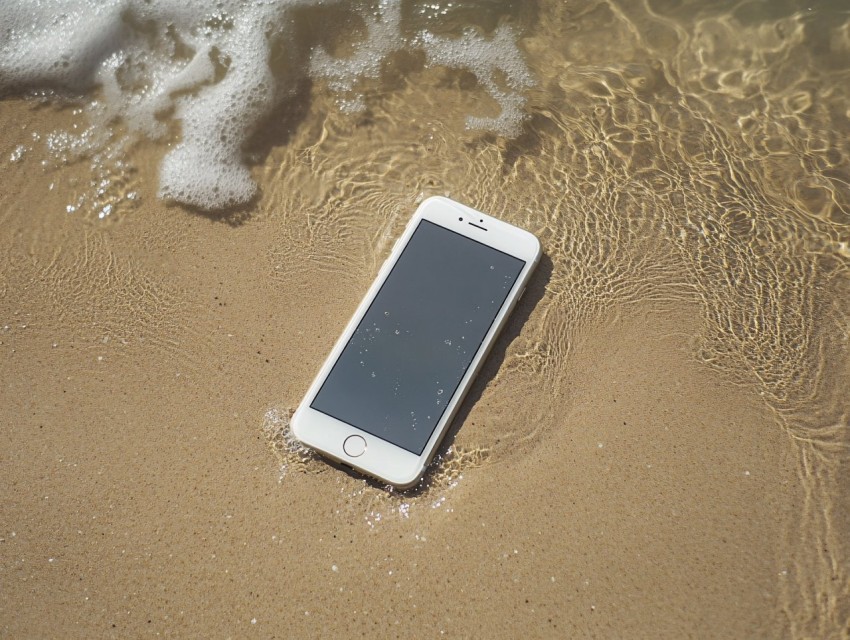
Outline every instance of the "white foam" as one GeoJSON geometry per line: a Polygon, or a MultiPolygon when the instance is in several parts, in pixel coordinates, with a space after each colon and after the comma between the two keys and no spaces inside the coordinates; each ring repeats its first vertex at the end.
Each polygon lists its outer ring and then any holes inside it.
{"type": "Polygon", "coordinates": [[[495,118],[468,116],[467,128],[493,131],[507,137],[514,137],[520,133],[526,116],[523,110],[526,101],[521,92],[533,84],[533,79],[517,46],[515,35],[509,27],[501,25],[490,38],[470,30],[457,39],[436,36],[425,30],[411,38],[405,37],[401,27],[401,5],[399,0],[382,0],[377,11],[364,16],[367,36],[350,57],[333,59],[323,48],[314,52],[311,61],[311,76],[326,80],[332,89],[350,94],[340,100],[341,109],[348,111],[362,110],[365,106],[361,95],[350,95],[361,78],[378,78],[384,59],[390,54],[401,49],[425,51],[429,64],[464,69],[473,73],[481,84],[501,107],[501,113],[495,118]],[[502,72],[506,87],[499,87],[496,72],[502,72]]]}
{"type": "Polygon", "coordinates": [[[430,63],[452,67],[469,69],[500,106],[502,112],[495,118],[469,116],[466,123],[469,128],[495,131],[507,137],[519,136],[525,115],[523,111],[525,99],[521,92],[533,84],[532,77],[516,44],[514,35],[510,28],[502,26],[488,39],[472,31],[467,31],[461,38],[453,39],[438,37],[424,32],[420,38],[430,63]],[[507,87],[501,88],[497,82],[497,72],[502,72],[507,87]]]}
{"type": "MultiPolygon", "coordinates": [[[[398,0],[382,0],[379,5],[379,10],[373,14],[364,16],[367,32],[367,37],[348,58],[333,58],[322,48],[314,52],[311,59],[310,72],[313,77],[327,80],[330,88],[342,92],[351,92],[361,78],[379,78],[382,61],[390,54],[405,47],[406,41],[401,30],[401,8],[398,0]]],[[[363,107],[362,96],[341,100],[340,104],[346,110],[357,110],[363,107]]]]}
{"type": "MultiPolygon", "coordinates": [[[[180,139],[166,154],[161,165],[159,196],[204,209],[216,209],[248,202],[257,193],[242,151],[257,125],[288,92],[298,78],[277,78],[269,66],[272,46],[295,41],[286,34],[292,26],[292,8],[331,3],[320,0],[268,0],[264,2],[180,0],[4,0],[0,7],[0,92],[46,90],[84,94],[99,86],[100,96],[85,107],[95,134],[87,138],[89,146],[102,145],[113,123],[120,121],[130,134],[159,140],[169,133],[169,119],[179,123],[180,139]]],[[[423,32],[411,38],[403,34],[399,0],[382,0],[375,11],[362,13],[368,33],[350,58],[336,59],[323,50],[313,52],[307,72],[341,94],[340,106],[349,111],[363,108],[363,98],[355,93],[358,80],[379,77],[384,58],[403,48],[424,50],[430,64],[469,69],[503,110],[498,118],[468,118],[468,126],[516,136],[524,119],[522,90],[532,83],[512,32],[504,26],[489,38],[469,32],[457,41],[423,32]],[[495,73],[503,73],[507,87],[499,88],[495,73]]],[[[79,155],[75,141],[59,152],[79,155]]]]}

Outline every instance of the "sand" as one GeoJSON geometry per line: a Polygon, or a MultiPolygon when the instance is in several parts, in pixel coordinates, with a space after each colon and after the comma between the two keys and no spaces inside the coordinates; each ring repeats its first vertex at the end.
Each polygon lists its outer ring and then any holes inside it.
{"type": "MultiPolygon", "coordinates": [[[[0,628],[4,637],[719,637],[847,637],[848,441],[847,264],[848,219],[790,203],[775,165],[748,157],[747,142],[716,133],[731,126],[714,106],[683,105],[676,116],[712,135],[734,179],[678,133],[688,127],[665,121],[636,126],[636,141],[669,154],[627,151],[596,133],[629,128],[579,102],[591,74],[661,81],[648,66],[602,70],[572,75],[534,67],[542,85],[528,133],[514,142],[464,131],[462,122],[476,98],[431,71],[378,96],[369,118],[341,114],[318,85],[300,97],[301,116],[270,125],[253,171],[262,195],[247,208],[213,215],[165,203],[155,196],[162,145],[140,143],[131,150],[132,169],[116,175],[110,186],[138,196],[104,221],[88,210],[66,213],[67,204],[91,187],[88,161],[44,169],[32,136],[77,123],[82,116],[55,103],[9,97],[0,102],[0,381],[0,628]],[[533,230],[542,238],[546,257],[462,409],[434,468],[414,492],[394,493],[296,449],[286,437],[286,417],[300,399],[418,201],[437,194],[451,196],[533,230]],[[545,112],[543,100],[558,84],[575,99],[561,113],[545,112]],[[750,206],[752,235],[740,232],[742,202],[750,206]],[[19,162],[7,161],[19,145],[32,147],[19,162]],[[430,116],[443,104],[445,123],[430,116]]],[[[609,100],[612,109],[645,108],[626,90],[609,100]]],[[[548,31],[523,43],[534,60],[548,31]]],[[[604,20],[642,22],[620,7],[604,20]]],[[[592,43],[595,17],[584,31],[592,43]]]]}

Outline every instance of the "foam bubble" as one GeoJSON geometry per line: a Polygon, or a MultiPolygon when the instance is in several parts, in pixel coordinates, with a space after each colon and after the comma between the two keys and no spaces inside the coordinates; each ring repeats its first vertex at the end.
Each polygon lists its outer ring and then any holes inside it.
{"type": "MultiPolygon", "coordinates": [[[[344,92],[351,92],[361,78],[379,78],[382,61],[390,54],[406,46],[406,38],[402,35],[400,3],[392,0],[383,0],[378,11],[373,14],[364,16],[367,32],[367,38],[360,43],[353,54],[346,58],[333,58],[323,49],[316,50],[311,59],[310,72],[313,77],[326,80],[333,90],[344,92]]],[[[340,100],[340,104],[344,110],[360,110],[365,106],[360,95],[358,97],[340,100]]]]}
{"type": "MultiPolygon", "coordinates": [[[[515,136],[523,119],[521,90],[532,83],[512,33],[503,26],[489,38],[469,32],[457,41],[422,32],[410,38],[403,33],[400,1],[382,0],[375,11],[360,9],[368,33],[349,58],[337,59],[320,49],[313,53],[306,68],[291,70],[286,78],[270,69],[271,50],[295,45],[293,7],[330,4],[321,0],[271,0],[261,3],[238,0],[220,0],[213,4],[199,0],[46,0],[37,3],[19,0],[3,2],[0,12],[0,92],[45,90],[81,95],[98,88],[100,94],[85,107],[95,135],[89,136],[89,156],[103,147],[118,121],[129,136],[161,139],[170,133],[169,120],[179,123],[180,139],[166,154],[161,165],[159,196],[207,210],[248,203],[257,191],[242,151],[257,125],[296,83],[298,73],[308,73],[342,94],[339,105],[348,112],[362,109],[365,103],[355,92],[359,79],[380,77],[382,63],[390,53],[406,48],[424,50],[429,63],[469,69],[503,109],[497,118],[469,118],[468,126],[515,136]],[[496,72],[504,74],[506,87],[497,86],[496,72]]],[[[82,156],[70,143],[64,148],[82,156]]]]}
{"type": "Polygon", "coordinates": [[[495,131],[507,137],[519,136],[525,115],[523,111],[525,99],[521,91],[533,85],[532,77],[516,44],[512,29],[502,25],[489,40],[473,31],[467,31],[460,39],[451,39],[423,33],[420,38],[430,63],[452,67],[469,69],[501,107],[500,115],[492,118],[469,116],[466,123],[469,128],[495,131]],[[503,74],[505,87],[501,87],[497,81],[497,72],[503,74]]]}
{"type": "Polygon", "coordinates": [[[93,85],[99,64],[118,48],[125,37],[125,29],[121,17],[121,2],[70,2],[59,0],[49,0],[37,3],[25,2],[3,2],[4,45],[0,45],[0,90],[22,87],[30,88],[59,87],[77,91],[89,89],[93,85]]]}
{"type": "Polygon", "coordinates": [[[383,0],[374,14],[364,16],[367,36],[348,58],[334,58],[321,48],[312,55],[310,71],[313,77],[326,80],[331,89],[349,94],[338,102],[344,111],[357,111],[366,108],[362,96],[350,95],[359,79],[379,77],[382,63],[387,56],[399,50],[423,50],[430,65],[469,70],[500,106],[502,112],[495,118],[468,116],[467,128],[492,131],[508,137],[519,136],[525,116],[523,109],[525,101],[522,91],[534,83],[516,42],[516,37],[509,27],[501,26],[488,38],[470,29],[459,38],[440,37],[428,31],[422,31],[411,38],[404,36],[401,25],[401,9],[399,0],[383,0]],[[505,86],[500,86],[496,79],[499,72],[503,75],[505,86]]]}

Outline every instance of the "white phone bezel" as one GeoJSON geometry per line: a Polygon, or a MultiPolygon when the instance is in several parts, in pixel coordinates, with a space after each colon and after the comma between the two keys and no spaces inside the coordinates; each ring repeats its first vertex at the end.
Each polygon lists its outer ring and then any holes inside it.
{"type": "Polygon", "coordinates": [[[432,197],[422,202],[419,206],[321,368],[291,420],[291,432],[301,442],[328,457],[352,467],[365,474],[401,488],[412,486],[423,474],[498,334],[523,291],[541,255],[540,243],[533,234],[443,197],[432,197]],[[525,265],[485,337],[421,455],[417,455],[310,407],[325,380],[421,221],[426,220],[523,260],[525,265]],[[344,440],[353,434],[363,437],[367,444],[365,452],[357,457],[348,456],[343,449],[344,440]]]}

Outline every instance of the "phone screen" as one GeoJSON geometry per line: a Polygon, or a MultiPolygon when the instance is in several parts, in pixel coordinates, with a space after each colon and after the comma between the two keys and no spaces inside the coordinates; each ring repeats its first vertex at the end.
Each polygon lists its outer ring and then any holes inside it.
{"type": "Polygon", "coordinates": [[[311,404],[312,408],[418,455],[422,452],[524,266],[524,261],[428,221],[421,219],[414,233],[311,404]]]}

